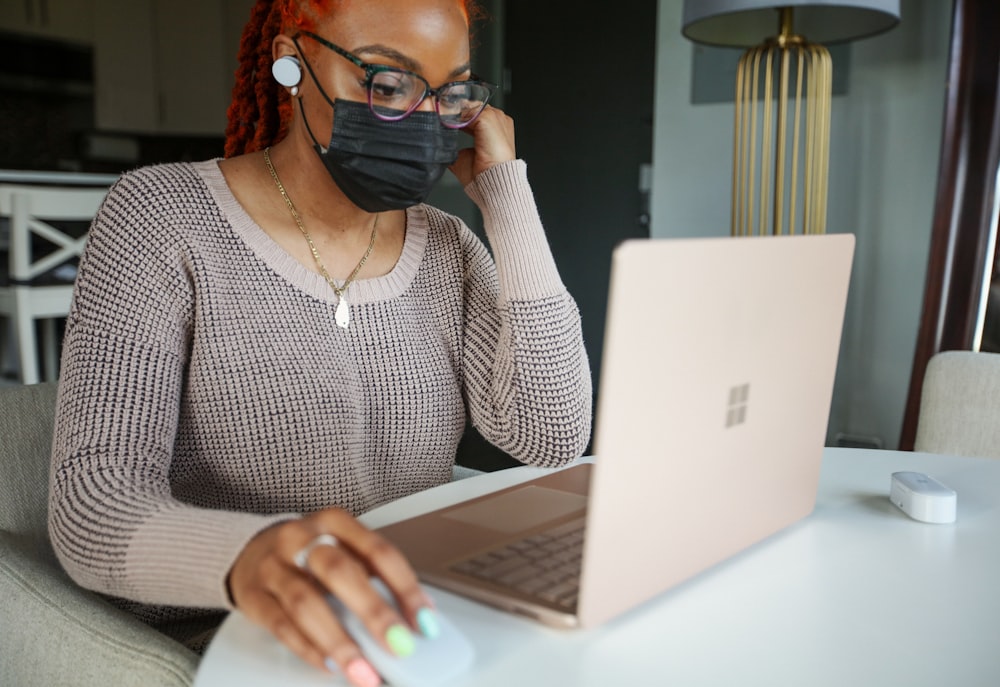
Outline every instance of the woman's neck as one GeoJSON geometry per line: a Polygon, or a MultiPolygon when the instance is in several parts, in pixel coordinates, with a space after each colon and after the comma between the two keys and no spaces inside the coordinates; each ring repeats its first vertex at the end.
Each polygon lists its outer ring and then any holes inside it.
{"type": "MultiPolygon", "coordinates": [[[[269,149],[269,155],[276,174],[303,223],[307,226],[311,234],[324,236],[336,240],[360,233],[368,235],[374,219],[373,215],[356,206],[337,186],[311,144],[295,140],[295,136],[290,134],[287,138],[269,149]]],[[[276,187],[273,192],[276,203],[286,204],[276,187]]],[[[262,161],[261,172],[268,176],[268,182],[274,184],[262,161]]]]}

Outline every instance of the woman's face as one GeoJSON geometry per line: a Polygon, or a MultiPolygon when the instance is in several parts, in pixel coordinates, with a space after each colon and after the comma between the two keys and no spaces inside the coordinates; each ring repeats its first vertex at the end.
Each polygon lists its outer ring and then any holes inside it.
{"type": "MultiPolygon", "coordinates": [[[[395,0],[361,1],[346,1],[332,13],[329,19],[319,22],[315,33],[351,53],[366,63],[385,65],[405,69],[422,76],[433,89],[447,82],[465,79],[470,75],[470,54],[467,19],[459,0],[395,0]]],[[[331,99],[341,99],[362,102],[367,100],[364,71],[336,52],[305,36],[301,36],[298,41],[323,88],[331,99]]],[[[305,74],[302,93],[306,97],[314,86],[305,74]]],[[[420,105],[419,110],[433,110],[433,100],[428,99],[420,105]]]]}

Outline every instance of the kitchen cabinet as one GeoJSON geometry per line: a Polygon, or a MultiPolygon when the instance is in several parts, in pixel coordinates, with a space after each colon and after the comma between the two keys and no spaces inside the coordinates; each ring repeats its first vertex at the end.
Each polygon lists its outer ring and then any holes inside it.
{"type": "Polygon", "coordinates": [[[155,133],[160,125],[155,82],[155,62],[152,48],[153,26],[152,3],[141,0],[130,2],[116,2],[112,0],[95,0],[95,45],[94,49],[95,73],[95,122],[99,130],[155,133]]]}
{"type": "Polygon", "coordinates": [[[240,31],[249,15],[254,0],[133,0],[129,2],[110,0],[93,0],[95,32],[96,120],[98,128],[106,130],[183,135],[223,135],[226,124],[226,111],[230,102],[240,31]]]}
{"type": "Polygon", "coordinates": [[[231,79],[227,79],[228,54],[237,48],[225,45],[224,33],[223,2],[202,0],[153,0],[155,34],[153,42],[160,130],[174,133],[223,135],[226,124],[226,110],[230,99],[231,79]]]}
{"type": "Polygon", "coordinates": [[[60,40],[89,45],[94,41],[94,17],[93,10],[94,0],[3,0],[0,4],[0,30],[20,34],[60,40]]]}

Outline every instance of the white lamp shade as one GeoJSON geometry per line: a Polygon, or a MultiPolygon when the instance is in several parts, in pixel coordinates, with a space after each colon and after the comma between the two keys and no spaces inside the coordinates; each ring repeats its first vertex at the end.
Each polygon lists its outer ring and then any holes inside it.
{"type": "Polygon", "coordinates": [[[829,44],[849,41],[871,36],[892,29],[900,20],[900,0],[685,0],[683,10],[683,34],[692,41],[713,45],[732,47],[751,47],[779,33],[779,10],[784,7],[794,8],[793,32],[811,42],[829,44]]]}

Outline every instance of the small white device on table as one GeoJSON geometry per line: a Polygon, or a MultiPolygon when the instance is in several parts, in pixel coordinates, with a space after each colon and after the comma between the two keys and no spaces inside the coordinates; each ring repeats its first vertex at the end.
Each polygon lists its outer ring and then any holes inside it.
{"type": "Polygon", "coordinates": [[[957,495],[955,491],[926,474],[908,471],[901,471],[892,474],[890,494],[891,502],[912,518],[916,520],[929,523],[944,524],[955,522],[957,509],[957,495]]]}

